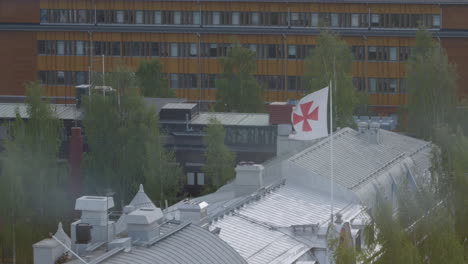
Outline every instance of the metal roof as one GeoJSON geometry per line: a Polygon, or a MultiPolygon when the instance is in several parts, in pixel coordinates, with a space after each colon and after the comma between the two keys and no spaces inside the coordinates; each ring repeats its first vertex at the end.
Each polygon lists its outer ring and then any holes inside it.
{"type": "MultiPolygon", "coordinates": [[[[349,128],[346,128],[334,133],[334,181],[339,184],[349,189],[353,189],[367,181],[373,175],[378,175],[381,169],[386,167],[418,152],[423,148],[427,148],[430,146],[429,142],[424,141],[381,129],[380,128],[381,143],[379,144],[369,142],[367,135],[361,135],[355,130],[349,128]]],[[[323,157],[329,157],[330,151],[329,138],[327,137],[316,144],[288,159],[296,165],[326,178],[330,178],[330,159],[323,157]]]]}
{"type": "Polygon", "coordinates": [[[269,119],[268,114],[263,114],[241,113],[229,113],[207,112],[202,112],[193,118],[191,122],[192,125],[205,125],[209,124],[209,123],[212,118],[216,118],[223,125],[227,126],[231,125],[240,126],[269,126],[269,119]]]}
{"type": "MultiPolygon", "coordinates": [[[[233,212],[228,212],[223,216],[213,220],[210,229],[220,228],[220,237],[236,250],[243,257],[250,263],[291,263],[313,247],[311,246],[325,247],[324,242],[316,240],[312,235],[307,238],[298,238],[291,230],[291,226],[298,225],[308,225],[327,226],[330,216],[330,202],[329,195],[292,183],[287,182],[284,186],[267,193],[258,200],[253,200],[233,212]]],[[[344,220],[349,221],[358,215],[362,210],[360,205],[341,200],[335,200],[334,204],[335,212],[341,212],[344,220]]]]}
{"type": "MultiPolygon", "coordinates": [[[[55,113],[56,117],[62,120],[80,120],[82,117],[82,111],[73,104],[68,105],[60,104],[51,104],[50,106],[54,113],[55,113]]],[[[29,118],[27,110],[27,105],[23,103],[0,103],[0,118],[7,119],[12,119],[16,118],[16,114],[17,110],[21,118],[29,118]]]]}
{"type": "Polygon", "coordinates": [[[155,106],[157,112],[159,113],[160,109],[167,104],[172,103],[183,103],[187,100],[183,99],[175,98],[153,98],[145,97],[144,100],[146,105],[149,106],[155,106]]]}
{"type": "Polygon", "coordinates": [[[157,208],[151,200],[146,194],[144,191],[143,186],[144,185],[140,184],[139,190],[132,200],[129,204],[135,207],[135,209],[146,208],[157,208]]]}
{"type": "Polygon", "coordinates": [[[192,109],[197,106],[197,104],[191,103],[167,103],[160,109],[192,109]]]}
{"type": "Polygon", "coordinates": [[[232,264],[242,264],[246,262],[238,253],[225,242],[218,237],[207,230],[195,225],[189,225],[159,241],[151,247],[133,247],[131,252],[122,252],[101,263],[108,264],[151,264],[155,263],[174,264],[188,263],[199,264],[217,264],[221,263],[232,264]]]}

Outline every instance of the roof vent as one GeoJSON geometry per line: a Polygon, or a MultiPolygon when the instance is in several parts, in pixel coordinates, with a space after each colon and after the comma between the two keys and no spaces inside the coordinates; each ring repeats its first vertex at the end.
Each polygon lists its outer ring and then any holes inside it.
{"type": "Polygon", "coordinates": [[[156,237],[160,235],[160,225],[164,218],[162,211],[158,208],[140,208],[126,215],[125,220],[127,224],[127,230],[129,235],[133,241],[137,241],[139,243],[143,243],[148,242],[156,237]]]}
{"type": "Polygon", "coordinates": [[[381,140],[380,135],[380,124],[377,122],[371,122],[369,128],[369,140],[370,142],[375,144],[379,144],[381,140]]]}
{"type": "Polygon", "coordinates": [[[335,223],[338,224],[342,224],[343,222],[341,213],[337,213],[335,214],[336,218],[335,223]]]}
{"type": "Polygon", "coordinates": [[[236,188],[236,195],[238,196],[247,194],[252,193],[260,188],[264,187],[263,177],[264,169],[263,165],[251,163],[242,162],[235,168],[236,174],[235,182],[236,188]]]}
{"type": "Polygon", "coordinates": [[[368,131],[369,125],[367,122],[359,122],[358,125],[358,130],[360,134],[362,134],[366,133],[367,129],[368,131]]]}
{"type": "Polygon", "coordinates": [[[199,223],[205,220],[207,216],[207,213],[208,203],[203,201],[198,203],[190,200],[184,200],[183,203],[178,206],[178,210],[180,215],[180,221],[185,221],[193,223],[199,223]]]}

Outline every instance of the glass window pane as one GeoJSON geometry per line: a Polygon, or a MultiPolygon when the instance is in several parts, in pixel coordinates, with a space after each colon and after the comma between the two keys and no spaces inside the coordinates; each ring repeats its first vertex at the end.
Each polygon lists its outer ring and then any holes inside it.
{"type": "Polygon", "coordinates": [[[397,88],[397,83],[396,79],[390,79],[389,82],[389,91],[387,92],[394,93],[395,93],[397,88]]]}
{"type": "Polygon", "coordinates": [[[220,23],[220,12],[213,12],[213,24],[215,25],[219,25],[220,23]]]}
{"type": "Polygon", "coordinates": [[[338,14],[331,14],[331,26],[334,27],[338,27],[338,14]]]}
{"type": "Polygon", "coordinates": [[[193,43],[191,44],[190,45],[190,56],[197,56],[197,44],[193,43]]]}
{"type": "Polygon", "coordinates": [[[62,71],[58,71],[57,74],[57,84],[64,84],[65,82],[65,73],[62,71]]]}
{"type": "Polygon", "coordinates": [[[319,23],[318,20],[319,22],[318,14],[316,13],[312,13],[311,16],[311,26],[313,27],[317,27],[319,23]]]}
{"type": "Polygon", "coordinates": [[[40,13],[41,19],[41,23],[46,23],[50,22],[48,20],[48,10],[46,9],[41,9],[40,13]]]}
{"type": "Polygon", "coordinates": [[[258,25],[259,23],[259,14],[257,12],[253,12],[252,14],[251,12],[251,23],[254,25],[258,25]]]}
{"type": "Polygon", "coordinates": [[[155,11],[154,16],[155,24],[162,24],[162,18],[161,11],[155,11]]]}
{"type": "Polygon", "coordinates": [[[175,11],[174,14],[174,24],[181,24],[181,12],[179,11],[175,11]]]}
{"type": "Polygon", "coordinates": [[[239,21],[240,13],[238,12],[233,12],[232,15],[232,24],[235,25],[239,25],[239,21]]]}
{"type": "Polygon", "coordinates": [[[250,50],[256,53],[257,51],[257,45],[255,44],[250,44],[249,47],[250,50]]]}
{"type": "Polygon", "coordinates": [[[83,23],[81,24],[88,23],[87,18],[87,10],[79,10],[78,13],[78,23],[83,23]]]}
{"type": "Polygon", "coordinates": [[[192,12],[193,20],[193,24],[198,25],[200,24],[200,12],[192,12]]]}
{"type": "Polygon", "coordinates": [[[376,90],[377,82],[376,78],[369,78],[369,92],[371,93],[375,93],[377,89],[376,90]]]}
{"type": "Polygon", "coordinates": [[[57,41],[57,55],[64,55],[65,51],[65,45],[64,41],[57,41]]]}
{"type": "Polygon", "coordinates": [[[85,77],[85,72],[76,72],[76,85],[78,85],[85,84],[84,75],[85,77]]]}
{"type": "Polygon", "coordinates": [[[288,58],[296,58],[296,45],[288,45],[288,58]]]}
{"type": "Polygon", "coordinates": [[[440,15],[433,15],[432,18],[432,26],[435,27],[440,27],[440,15]]]}
{"type": "Polygon", "coordinates": [[[178,44],[176,43],[171,43],[170,46],[170,56],[175,57],[179,56],[178,55],[178,44]]]}
{"type": "Polygon", "coordinates": [[[117,23],[122,24],[124,23],[124,11],[119,10],[118,12],[117,10],[117,23]]]}
{"type": "Polygon", "coordinates": [[[60,23],[68,23],[67,18],[68,18],[67,11],[68,10],[60,10],[60,23]]]}
{"type": "Polygon", "coordinates": [[[389,58],[390,61],[396,61],[397,59],[397,48],[395,47],[390,47],[389,50],[390,51],[389,58]]]}
{"type": "Polygon", "coordinates": [[[205,183],[205,179],[204,181],[205,176],[204,173],[197,173],[197,185],[204,185],[205,183]]]}
{"type": "Polygon", "coordinates": [[[170,87],[176,89],[174,88],[178,88],[178,75],[176,74],[171,74],[170,77],[170,87]]]}
{"type": "Polygon", "coordinates": [[[143,22],[143,11],[136,11],[136,18],[135,20],[136,24],[142,24],[143,22]]]}
{"type": "Polygon", "coordinates": [[[192,172],[188,172],[187,175],[187,184],[189,185],[193,185],[195,184],[195,180],[194,173],[192,172]]]}
{"type": "Polygon", "coordinates": [[[83,42],[84,41],[76,41],[76,47],[75,51],[77,56],[81,56],[84,55],[83,42]]]}
{"type": "Polygon", "coordinates": [[[352,14],[351,19],[351,26],[354,27],[358,27],[359,25],[359,14],[352,14]]]}

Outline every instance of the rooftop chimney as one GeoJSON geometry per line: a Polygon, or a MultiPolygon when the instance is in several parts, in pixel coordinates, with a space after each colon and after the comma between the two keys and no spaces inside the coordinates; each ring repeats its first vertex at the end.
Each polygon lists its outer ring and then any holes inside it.
{"type": "Polygon", "coordinates": [[[160,235],[160,224],[164,221],[164,216],[160,208],[140,208],[126,215],[125,219],[127,223],[127,231],[132,240],[139,243],[143,243],[148,242],[160,235]]]}
{"type": "Polygon", "coordinates": [[[114,238],[114,222],[108,220],[108,210],[114,207],[114,202],[112,197],[88,196],[84,196],[76,199],[75,210],[81,211],[81,218],[71,224],[72,249],[76,251],[80,254],[85,253],[85,252],[91,244],[106,243],[114,238]],[[87,243],[83,244],[81,240],[77,241],[78,232],[90,232],[91,237],[87,243]],[[89,228],[85,228],[86,224],[90,226],[89,228]]]}
{"type": "Polygon", "coordinates": [[[242,162],[235,168],[236,174],[235,182],[236,188],[236,195],[243,195],[251,193],[263,187],[264,187],[263,176],[264,169],[263,165],[246,162],[242,162]]]}
{"type": "Polygon", "coordinates": [[[207,216],[207,211],[208,203],[204,202],[194,202],[190,200],[186,199],[178,206],[178,210],[180,215],[180,221],[185,221],[193,223],[199,223],[203,221],[207,216]]]}
{"type": "MultiPolygon", "coordinates": [[[[34,264],[55,264],[59,258],[64,258],[66,254],[67,249],[57,241],[51,238],[47,238],[33,245],[33,254],[34,264]]],[[[57,231],[54,235],[56,239],[69,248],[71,243],[69,237],[63,230],[61,222],[59,223],[57,231]]]]}

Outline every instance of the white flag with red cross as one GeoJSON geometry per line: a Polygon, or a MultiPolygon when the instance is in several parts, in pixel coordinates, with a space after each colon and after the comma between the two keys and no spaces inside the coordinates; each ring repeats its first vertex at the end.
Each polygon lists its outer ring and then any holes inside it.
{"type": "Polygon", "coordinates": [[[310,94],[302,98],[294,109],[292,113],[291,119],[295,132],[288,137],[297,140],[311,140],[323,137],[328,136],[327,117],[327,109],[329,88],[327,87],[310,94]]]}

